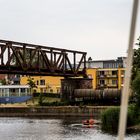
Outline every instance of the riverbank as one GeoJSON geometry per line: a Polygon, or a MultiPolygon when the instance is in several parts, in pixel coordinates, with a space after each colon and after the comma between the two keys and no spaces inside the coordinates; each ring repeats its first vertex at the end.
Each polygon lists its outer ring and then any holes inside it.
{"type": "Polygon", "coordinates": [[[134,130],[140,132],[140,124],[136,125],[126,128],[129,130],[133,130],[134,132],[134,130]]]}
{"type": "Polygon", "coordinates": [[[2,106],[1,104],[0,109],[0,117],[39,117],[56,116],[83,116],[88,117],[92,116],[96,118],[100,118],[101,113],[108,108],[110,108],[113,106],[56,106],[58,107],[52,106],[47,107],[35,106],[2,106]]]}

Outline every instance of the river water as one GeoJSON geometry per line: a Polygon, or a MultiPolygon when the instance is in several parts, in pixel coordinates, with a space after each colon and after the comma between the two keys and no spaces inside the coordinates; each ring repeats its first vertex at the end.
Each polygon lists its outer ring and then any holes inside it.
{"type": "MultiPolygon", "coordinates": [[[[117,136],[101,132],[100,125],[96,125],[92,128],[87,128],[82,126],[81,121],[82,123],[82,118],[68,118],[70,117],[64,118],[50,118],[39,118],[6,118],[4,117],[0,118],[0,140],[116,140],[117,136]]],[[[129,140],[140,140],[140,134],[127,134],[126,138],[124,139],[129,140]]]]}

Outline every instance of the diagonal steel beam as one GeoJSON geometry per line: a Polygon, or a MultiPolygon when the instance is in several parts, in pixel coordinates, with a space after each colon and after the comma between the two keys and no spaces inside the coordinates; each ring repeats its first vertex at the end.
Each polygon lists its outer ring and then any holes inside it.
{"type": "Polygon", "coordinates": [[[43,58],[47,68],[51,71],[51,66],[48,58],[45,52],[45,55],[44,53],[41,49],[40,51],[43,58]]]}

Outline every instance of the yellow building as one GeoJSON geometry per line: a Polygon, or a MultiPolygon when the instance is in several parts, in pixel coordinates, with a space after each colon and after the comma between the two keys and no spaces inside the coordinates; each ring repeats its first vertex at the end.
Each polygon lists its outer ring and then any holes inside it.
{"type": "MultiPolygon", "coordinates": [[[[37,87],[38,88],[34,88],[34,92],[47,93],[60,93],[61,85],[61,79],[63,79],[62,77],[58,77],[46,76],[33,76],[31,77],[32,79],[35,83],[37,87]]],[[[30,77],[24,76],[22,78],[21,76],[20,83],[22,85],[27,85],[28,81],[28,78],[30,77]]]]}
{"type": "MultiPolygon", "coordinates": [[[[123,85],[124,73],[125,69],[123,68],[87,68],[86,72],[87,72],[88,77],[93,79],[92,81],[93,89],[104,89],[113,88],[122,89],[123,85]]],[[[37,87],[37,88],[34,89],[34,92],[47,93],[60,93],[61,87],[61,79],[63,79],[63,77],[44,76],[32,76],[31,78],[35,83],[37,87]]],[[[28,81],[27,81],[29,77],[25,76],[23,76],[22,78],[21,76],[20,84],[23,85],[27,85],[28,81]]]]}
{"type": "MultiPolygon", "coordinates": [[[[92,80],[93,88],[94,89],[107,89],[109,88],[122,89],[123,85],[123,81],[125,68],[126,64],[126,58],[124,57],[118,57],[117,59],[107,60],[100,60],[92,61],[91,57],[86,63],[87,70],[87,73],[88,77],[94,79],[92,80]]],[[[61,85],[61,80],[63,77],[44,76],[33,76],[32,78],[35,83],[36,83],[37,87],[38,88],[34,89],[37,92],[46,93],[44,92],[51,93],[60,93],[61,85]]],[[[27,79],[29,78],[25,76],[21,78],[20,83],[21,85],[25,85],[28,83],[27,79]]]]}
{"type": "Polygon", "coordinates": [[[123,68],[89,68],[88,67],[87,72],[88,77],[93,79],[92,83],[93,85],[93,89],[101,89],[114,88],[121,89],[123,85],[124,71],[126,70],[123,68]]]}

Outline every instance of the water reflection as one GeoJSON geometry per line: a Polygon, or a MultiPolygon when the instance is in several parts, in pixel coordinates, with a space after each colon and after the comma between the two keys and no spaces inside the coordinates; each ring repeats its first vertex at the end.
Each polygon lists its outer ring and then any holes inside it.
{"type": "MultiPolygon", "coordinates": [[[[67,117],[69,118],[64,118],[54,119],[56,118],[51,119],[47,118],[48,119],[26,118],[0,118],[0,140],[84,140],[100,140],[98,139],[105,140],[116,140],[116,136],[105,133],[102,132],[99,125],[96,126],[92,128],[89,128],[83,127],[81,123],[83,118],[71,118],[67,117]]],[[[140,134],[130,134],[132,135],[127,135],[126,140],[136,140],[140,139],[140,134]]]]}

